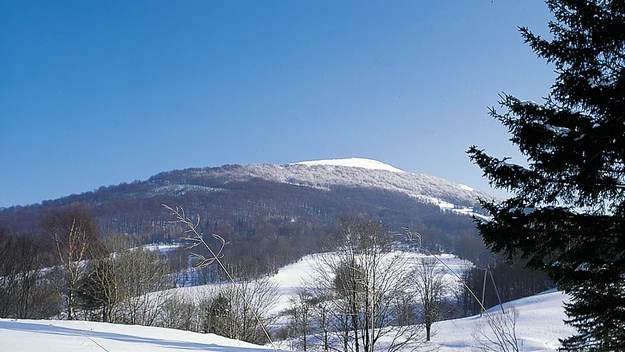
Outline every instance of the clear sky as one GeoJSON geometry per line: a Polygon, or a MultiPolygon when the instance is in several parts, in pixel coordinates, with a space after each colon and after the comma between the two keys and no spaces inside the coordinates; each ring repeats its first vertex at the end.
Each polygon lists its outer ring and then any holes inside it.
{"type": "Polygon", "coordinates": [[[118,183],[144,180],[161,171],[228,164],[283,163],[320,159],[356,157],[373,158],[410,172],[431,174],[484,190],[489,188],[478,167],[470,162],[465,152],[474,143],[495,155],[519,158],[504,127],[487,115],[487,108],[496,104],[501,91],[539,102],[554,80],[553,68],[537,57],[522,40],[516,27],[527,26],[541,34],[547,34],[547,23],[551,16],[543,2],[538,0],[280,1],[8,1],[0,2],[0,207],[31,204],[118,183]]]}

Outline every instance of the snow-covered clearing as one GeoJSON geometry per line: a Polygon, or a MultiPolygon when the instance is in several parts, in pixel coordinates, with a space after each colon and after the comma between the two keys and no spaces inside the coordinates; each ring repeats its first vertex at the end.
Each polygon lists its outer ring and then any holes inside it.
{"type": "MultiPolygon", "coordinates": [[[[321,253],[306,256],[297,262],[282,268],[269,280],[278,286],[279,294],[272,309],[272,313],[277,315],[287,308],[291,299],[297,297],[297,290],[302,287],[313,282],[320,263],[328,259],[327,256],[334,256],[334,253],[321,253]]],[[[446,281],[451,285],[456,285],[460,283],[456,274],[460,276],[466,268],[473,265],[469,262],[458,258],[449,254],[443,254],[438,256],[438,264],[443,268],[446,281]]],[[[213,291],[215,286],[225,284],[213,284],[211,285],[183,287],[170,290],[172,293],[180,297],[186,297],[192,299],[200,299],[207,296],[207,293],[213,291]]],[[[423,254],[412,252],[405,252],[409,265],[415,265],[423,258],[435,259],[434,257],[423,254]]]]}
{"type": "MultiPolygon", "coordinates": [[[[280,289],[281,296],[276,306],[275,311],[279,312],[287,308],[291,298],[296,296],[297,289],[303,286],[306,281],[311,282],[314,278],[315,268],[319,260],[318,256],[325,256],[334,255],[331,253],[307,255],[298,262],[285,267],[279,270],[278,274],[272,277],[272,281],[276,283],[280,289]]],[[[452,255],[444,254],[438,258],[450,269],[444,268],[445,278],[451,284],[459,282],[454,274],[462,275],[463,271],[472,265],[470,262],[462,260],[452,255]]],[[[406,253],[409,263],[415,265],[420,259],[425,258],[435,259],[433,257],[422,254],[411,252],[406,253]]]]}

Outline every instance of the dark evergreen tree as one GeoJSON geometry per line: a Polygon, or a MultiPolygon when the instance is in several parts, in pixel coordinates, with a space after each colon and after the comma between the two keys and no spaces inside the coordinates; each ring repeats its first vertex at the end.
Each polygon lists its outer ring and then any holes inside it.
{"type": "Polygon", "coordinates": [[[227,336],[231,334],[230,328],[232,317],[230,316],[232,312],[231,301],[225,294],[220,293],[208,303],[205,309],[202,325],[202,330],[206,333],[212,333],[224,336],[227,336]]]}
{"type": "Polygon", "coordinates": [[[527,166],[515,165],[491,156],[474,146],[469,149],[470,158],[479,165],[494,186],[511,191],[515,196],[499,204],[484,201],[483,206],[492,214],[492,220],[477,225],[487,244],[492,250],[509,254],[520,252],[528,261],[529,266],[543,270],[554,280],[558,287],[571,295],[571,302],[565,307],[569,318],[567,322],[577,329],[577,334],[562,341],[564,350],[625,351],[625,71],[625,0],[551,0],[546,2],[556,19],[549,24],[551,38],[546,39],[531,32],[526,28],[519,28],[523,38],[538,55],[556,66],[557,79],[542,103],[522,101],[510,95],[503,95],[500,104],[506,112],[500,113],[491,108],[491,115],[508,127],[512,141],[527,158],[527,166]]]}
{"type": "Polygon", "coordinates": [[[111,313],[114,305],[118,303],[119,296],[118,287],[115,286],[114,269],[113,265],[106,259],[92,260],[88,265],[88,269],[85,275],[80,280],[76,294],[79,305],[85,312],[99,312],[102,322],[111,322],[111,313]]]}

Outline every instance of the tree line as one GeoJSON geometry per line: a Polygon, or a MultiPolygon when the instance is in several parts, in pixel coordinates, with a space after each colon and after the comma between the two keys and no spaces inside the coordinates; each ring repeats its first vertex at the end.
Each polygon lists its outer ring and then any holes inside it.
{"type": "Polygon", "coordinates": [[[43,318],[58,317],[68,319],[93,319],[108,322],[131,323],[151,325],[154,305],[162,304],[160,299],[147,298],[147,294],[172,287],[171,271],[164,257],[158,253],[135,247],[137,242],[130,236],[102,238],[97,225],[86,209],[78,204],[73,204],[59,211],[49,213],[41,221],[42,233],[13,234],[5,228],[0,229],[0,316],[10,318],[43,318]]]}

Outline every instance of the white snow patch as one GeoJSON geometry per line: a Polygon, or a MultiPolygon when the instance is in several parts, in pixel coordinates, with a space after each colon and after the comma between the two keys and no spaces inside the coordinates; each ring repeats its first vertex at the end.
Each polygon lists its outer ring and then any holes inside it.
{"type": "Polygon", "coordinates": [[[564,127],[555,126],[548,124],[544,124],[545,128],[550,131],[555,133],[555,134],[559,136],[564,137],[568,136],[568,135],[570,131],[568,128],[564,127]]]}
{"type": "Polygon", "coordinates": [[[464,190],[470,191],[474,191],[475,189],[466,185],[462,184],[459,184],[459,187],[464,190]]]}
{"type": "Polygon", "coordinates": [[[436,205],[443,211],[449,211],[454,212],[460,214],[471,216],[475,216],[484,220],[488,220],[492,219],[488,216],[485,216],[475,212],[474,208],[469,206],[460,206],[443,200],[438,198],[420,195],[411,195],[414,197],[424,202],[436,205]]]}
{"type": "Polygon", "coordinates": [[[173,251],[183,246],[182,244],[148,244],[150,245],[146,245],[142,246],[143,249],[151,251],[157,251],[163,253],[173,251]]]}
{"type": "Polygon", "coordinates": [[[292,164],[298,164],[311,166],[316,165],[340,166],[355,167],[363,168],[367,169],[382,170],[397,172],[406,172],[402,170],[376,160],[362,158],[358,158],[352,157],[353,158],[337,159],[333,159],[310,161],[297,162],[292,164]]]}

